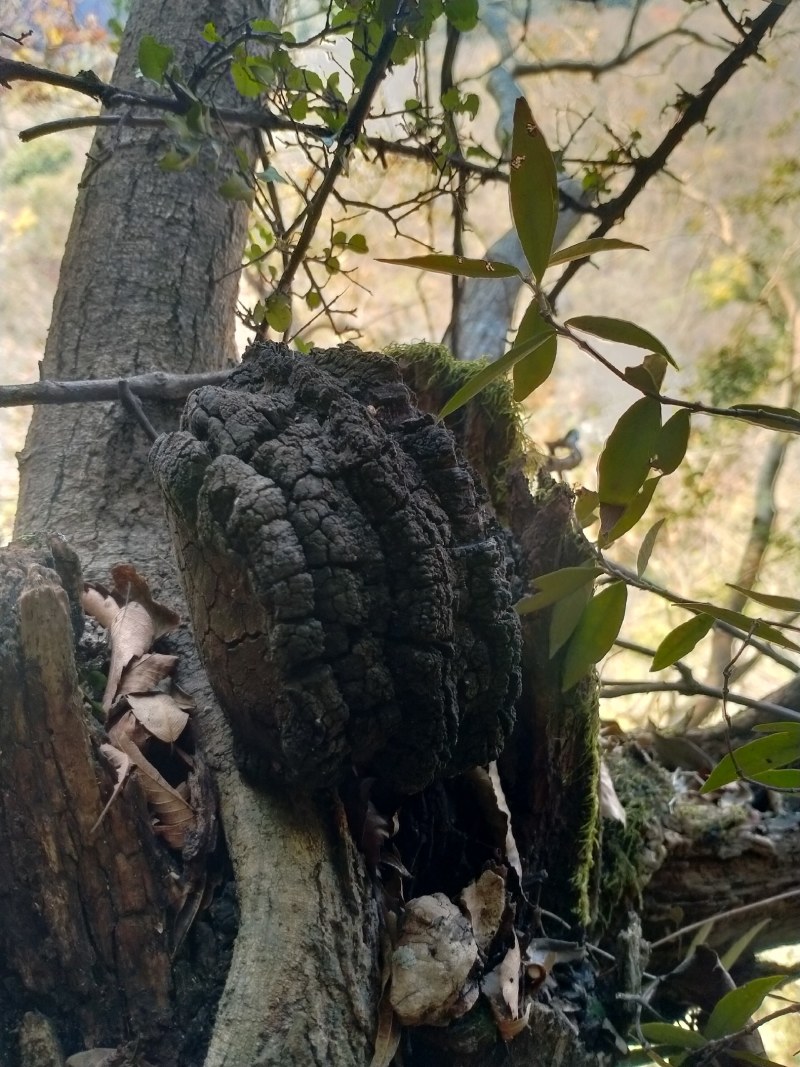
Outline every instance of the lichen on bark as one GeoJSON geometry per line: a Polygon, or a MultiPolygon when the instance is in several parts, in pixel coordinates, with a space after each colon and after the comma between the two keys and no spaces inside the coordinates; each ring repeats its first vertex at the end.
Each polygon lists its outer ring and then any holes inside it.
{"type": "Polygon", "coordinates": [[[481,488],[444,426],[415,407],[394,360],[348,346],[301,355],[275,343],[251,347],[248,358],[223,386],[200,389],[189,399],[180,431],[160,438],[151,459],[167,503],[196,632],[211,679],[233,726],[243,764],[252,774],[317,789],[337,783],[353,764],[402,792],[416,792],[435,779],[493,759],[510,733],[520,682],[520,629],[511,605],[504,541],[481,488]]]}

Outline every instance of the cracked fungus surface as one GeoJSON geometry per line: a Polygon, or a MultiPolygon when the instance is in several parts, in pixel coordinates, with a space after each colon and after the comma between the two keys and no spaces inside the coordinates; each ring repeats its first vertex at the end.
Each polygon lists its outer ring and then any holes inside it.
{"type": "Polygon", "coordinates": [[[222,387],[204,387],[190,396],[179,431],[158,440],[151,460],[167,503],[194,625],[211,681],[232,724],[242,764],[254,775],[317,788],[332,785],[353,765],[405,792],[418,791],[435,778],[493,759],[510,731],[520,683],[520,632],[511,604],[502,539],[480,488],[444,426],[417,410],[393,360],[346,345],[304,356],[276,343],[258,344],[222,387]]]}

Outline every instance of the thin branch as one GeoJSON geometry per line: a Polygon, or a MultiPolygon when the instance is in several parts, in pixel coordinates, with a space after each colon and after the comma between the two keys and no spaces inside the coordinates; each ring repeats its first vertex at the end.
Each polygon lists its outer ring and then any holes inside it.
{"type": "MultiPolygon", "coordinates": [[[[360,92],[337,139],[337,145],[330,165],[307,207],[304,225],[277,286],[278,291],[289,295],[296,272],[304,259],[316,230],[325,205],[336,182],[344,171],[351,151],[361,132],[375,95],[387,72],[391,59],[391,55],[406,16],[406,0],[397,0],[397,5],[380,42],[360,92]]],[[[264,336],[261,329],[258,336],[264,336]]]]}
{"type": "MultiPolygon", "coordinates": [[[[731,51],[715,69],[710,79],[697,94],[689,98],[676,121],[653,152],[636,160],[632,178],[620,194],[603,205],[600,210],[602,221],[589,236],[593,238],[604,236],[624,215],[634,200],[650,180],[664,169],[671,155],[693,127],[703,123],[711,103],[737,71],[743,67],[747,60],[758,54],[758,47],[788,8],[787,4],[772,2],[751,22],[749,33],[731,51]]],[[[554,303],[568,282],[587,260],[578,260],[569,264],[550,292],[549,299],[554,303]]]]}
{"type": "Polygon", "coordinates": [[[613,699],[625,696],[650,693],[670,692],[685,696],[710,696],[721,701],[725,696],[729,702],[745,707],[753,708],[775,716],[782,721],[800,722],[800,713],[776,704],[729,692],[725,693],[721,688],[711,686],[698,682],[677,681],[669,682],[634,682],[609,680],[603,679],[600,696],[605,699],[613,699]]]}
{"type": "MultiPolygon", "coordinates": [[[[0,386],[0,408],[31,405],[83,403],[118,400],[120,395],[120,378],[106,379],[63,381],[45,380],[33,383],[16,384],[0,386]]],[[[231,371],[220,371],[201,374],[168,374],[164,372],[152,372],[124,379],[131,392],[138,397],[153,399],[184,399],[194,390],[204,385],[222,384],[231,371]]]]}
{"type": "Polygon", "coordinates": [[[625,42],[617,54],[606,61],[559,59],[534,63],[522,63],[515,66],[511,72],[514,77],[536,76],[540,74],[560,72],[575,73],[586,73],[596,77],[621,67],[672,37],[684,37],[706,46],[718,48],[716,44],[695,31],[684,27],[676,27],[663,32],[633,48],[629,48],[629,42],[625,42]]]}

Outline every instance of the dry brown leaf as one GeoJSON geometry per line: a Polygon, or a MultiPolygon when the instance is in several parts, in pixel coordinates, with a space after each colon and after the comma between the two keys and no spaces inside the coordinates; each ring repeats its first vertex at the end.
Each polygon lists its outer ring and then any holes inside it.
{"type": "Polygon", "coordinates": [[[443,1025],[464,1014],[474,1005],[478,995],[477,983],[471,977],[478,958],[478,949],[469,922],[444,894],[438,893],[410,900],[405,911],[402,930],[392,957],[392,974],[389,997],[400,1023],[404,1025],[443,1025]]]}
{"type": "Polygon", "coordinates": [[[116,593],[120,596],[120,603],[136,602],[146,609],[152,620],[155,639],[173,630],[179,625],[180,616],[169,608],[153,599],[147,581],[138,573],[132,564],[115,564],[111,571],[116,593]]]}
{"type": "Polygon", "coordinates": [[[129,662],[124,669],[120,681],[116,697],[132,693],[139,694],[148,693],[154,690],[162,680],[172,674],[178,662],[178,656],[155,653],[147,653],[129,662]]]}
{"type": "Polygon", "coordinates": [[[122,789],[132,768],[132,763],[129,757],[112,745],[108,744],[100,744],[100,753],[110,762],[116,773],[116,783],[110,797],[89,833],[94,833],[101,824],[112,804],[122,789]]]}
{"type": "Polygon", "coordinates": [[[461,895],[460,900],[471,922],[476,941],[481,952],[486,953],[500,926],[506,904],[506,892],[505,879],[494,870],[485,870],[477,881],[466,887],[461,895]]]}
{"type": "Polygon", "coordinates": [[[522,1031],[527,1024],[530,1006],[521,1012],[521,975],[522,961],[519,943],[515,933],[513,943],[500,963],[481,980],[481,991],[488,1000],[503,1041],[510,1041],[522,1031]]]}
{"type": "Polygon", "coordinates": [[[378,1026],[375,1041],[373,1056],[369,1067],[389,1067],[394,1057],[400,1042],[401,1034],[401,1027],[393,1008],[387,991],[385,991],[379,1003],[378,1010],[378,1026]]]}
{"type": "Polygon", "coordinates": [[[192,808],[145,757],[133,742],[123,733],[118,740],[119,747],[130,759],[140,772],[139,778],[149,806],[158,821],[154,828],[155,832],[159,833],[170,847],[179,850],[183,847],[187,835],[195,826],[195,814],[192,808]]]}
{"type": "Polygon", "coordinates": [[[496,761],[485,767],[475,767],[466,772],[464,776],[474,785],[484,818],[496,836],[496,847],[504,851],[507,862],[522,880],[522,864],[511,827],[511,816],[500,779],[496,761]]]}
{"type": "Polygon", "coordinates": [[[185,728],[189,718],[188,712],[181,710],[172,697],[164,693],[150,693],[138,695],[130,694],[127,699],[133,714],[142,726],[151,734],[167,744],[177,741],[185,728]]]}
{"type": "Polygon", "coordinates": [[[601,759],[600,763],[599,786],[599,800],[600,812],[603,817],[614,819],[626,826],[626,812],[617,795],[609,769],[605,760],[601,759]]]}
{"type": "Polygon", "coordinates": [[[170,685],[169,692],[172,697],[182,710],[190,712],[194,711],[196,704],[195,700],[179,686],[173,680],[170,685]]]}
{"type": "Polygon", "coordinates": [[[116,710],[106,729],[111,744],[119,748],[124,747],[118,743],[123,735],[131,741],[140,749],[146,744],[149,739],[150,735],[146,729],[133,714],[130,709],[120,705],[121,709],[117,715],[116,710]]]}
{"type": "Polygon", "coordinates": [[[82,606],[85,613],[96,620],[99,624],[108,630],[119,610],[119,604],[109,591],[103,586],[98,583],[86,582],[84,586],[82,597],[82,606]]]}

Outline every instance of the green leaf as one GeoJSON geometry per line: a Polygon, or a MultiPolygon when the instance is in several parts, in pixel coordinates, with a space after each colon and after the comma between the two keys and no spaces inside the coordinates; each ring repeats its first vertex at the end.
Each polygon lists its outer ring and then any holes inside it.
{"type": "Polygon", "coordinates": [[[509,181],[511,212],[520,242],[535,279],[540,282],[550,259],[558,214],[558,194],[556,169],[552,155],[526,101],[519,97],[515,103],[509,181]]]}
{"type": "Polygon", "coordinates": [[[444,0],[444,12],[447,18],[455,28],[462,32],[468,32],[476,26],[478,21],[478,0],[444,0]]]}
{"type": "Polygon", "coordinates": [[[548,266],[555,266],[592,255],[597,252],[619,249],[631,249],[650,250],[642,245],[618,239],[596,238],[583,241],[561,249],[551,255],[548,266]]]}
{"type": "Polygon", "coordinates": [[[765,640],[800,653],[800,647],[788,638],[774,626],[760,620],[755,620],[741,612],[717,606],[708,602],[686,601],[681,600],[673,602],[694,611],[705,612],[720,621],[725,622],[765,640]]]}
{"type": "Polygon", "coordinates": [[[567,320],[565,325],[607,340],[646,349],[650,352],[662,355],[673,367],[677,368],[677,364],[661,341],[648,331],[630,321],[602,316],[579,316],[567,320]]]}
{"type": "Polygon", "coordinates": [[[649,671],[659,671],[671,665],[692,651],[700,641],[707,635],[713,624],[713,618],[705,614],[698,614],[671,630],[663,639],[656,650],[651,666],[649,671]]]}
{"type": "Polygon", "coordinates": [[[210,43],[216,43],[222,41],[223,39],[217,31],[214,23],[209,21],[205,24],[202,35],[205,40],[210,43]]]}
{"type": "Polygon", "coordinates": [[[738,779],[740,772],[750,778],[758,778],[763,774],[778,770],[800,759],[800,740],[797,735],[787,732],[782,732],[767,735],[740,747],[732,754],[726,755],[716,766],[701,789],[702,794],[710,792],[738,779]]]}
{"type": "Polygon", "coordinates": [[[608,504],[627,505],[636,495],[647,477],[661,428],[661,405],[654,397],[643,397],[632,405],[620,418],[612,431],[598,460],[598,491],[600,502],[608,504]]]}
{"type": "Polygon", "coordinates": [[[680,409],[663,426],[656,445],[655,455],[652,461],[652,466],[658,469],[665,475],[672,473],[679,467],[684,458],[688,444],[690,431],[690,414],[686,409],[680,409]]]}
{"type": "Polygon", "coordinates": [[[251,28],[254,33],[265,33],[276,34],[280,32],[280,30],[277,24],[271,20],[267,19],[253,19],[250,24],[251,28]]]}
{"type": "Polygon", "coordinates": [[[753,404],[738,404],[728,409],[730,415],[739,419],[750,422],[763,427],[794,433],[800,433],[800,412],[793,408],[753,404]]]}
{"type": "Polygon", "coordinates": [[[254,77],[250,67],[244,62],[238,60],[231,63],[230,71],[236,89],[239,94],[248,98],[255,98],[260,96],[264,92],[266,87],[261,81],[254,77]]]}
{"type": "Polygon", "coordinates": [[[378,258],[377,261],[397,265],[413,267],[437,273],[442,273],[452,276],[489,279],[519,276],[520,272],[512,265],[497,261],[470,259],[458,256],[433,254],[399,259],[389,258],[378,258]]]}
{"type": "Polygon", "coordinates": [[[544,343],[533,352],[516,363],[513,369],[514,400],[520,402],[536,390],[550,375],[553,369],[557,352],[557,335],[553,328],[542,319],[536,300],[533,300],[524,314],[516,335],[515,344],[523,343],[540,336],[544,338],[544,343]]]}
{"type": "Polygon", "coordinates": [[[140,42],[138,52],[138,65],[143,75],[147,78],[160,84],[163,80],[166,71],[174,56],[173,48],[161,44],[151,35],[145,35],[140,42]]]}
{"type": "Polygon", "coordinates": [[[470,400],[491,382],[504,375],[520,360],[548,341],[548,335],[540,335],[509,349],[503,356],[486,366],[466,382],[443,407],[439,413],[439,418],[443,419],[457,410],[470,400]]]}
{"type": "Polygon", "coordinates": [[[572,635],[582,615],[585,608],[592,596],[592,585],[587,583],[556,602],[553,606],[551,617],[549,636],[549,655],[552,659],[572,635]]]}
{"type": "Polygon", "coordinates": [[[575,511],[576,518],[581,528],[584,528],[597,519],[596,510],[599,504],[599,499],[598,494],[594,491],[583,488],[579,488],[576,492],[575,511]]]}
{"type": "Polygon", "coordinates": [[[322,303],[322,298],[318,290],[312,289],[305,295],[305,301],[310,310],[316,310],[322,303]]]}
{"type": "Polygon", "coordinates": [[[298,122],[304,121],[308,113],[308,101],[304,93],[294,99],[289,108],[289,114],[292,119],[298,122]]]}
{"type": "Polygon", "coordinates": [[[252,206],[254,196],[254,190],[240,174],[231,174],[218,188],[219,193],[224,199],[243,201],[252,206]]]}
{"type": "Polygon", "coordinates": [[[362,233],[357,233],[352,235],[347,242],[348,249],[357,254],[365,254],[369,251],[367,242],[365,237],[362,233]]]}
{"type": "Polygon", "coordinates": [[[771,917],[766,917],[750,926],[728,949],[720,959],[720,963],[726,971],[730,971],[756,936],[771,923],[771,917]]]}
{"type": "Polygon", "coordinates": [[[755,602],[768,607],[789,612],[800,612],[800,599],[775,595],[761,593],[749,588],[731,583],[725,583],[730,587],[745,595],[755,602]]]}
{"type": "Polygon", "coordinates": [[[292,320],[292,313],[291,300],[289,296],[280,292],[273,292],[265,302],[265,318],[269,325],[276,333],[283,334],[290,328],[292,320]]]}
{"type": "Polygon", "coordinates": [[[800,770],[794,769],[779,769],[772,771],[762,771],[752,777],[760,783],[769,788],[774,788],[784,790],[795,790],[800,792],[800,770]]]}
{"type": "Polygon", "coordinates": [[[255,176],[257,179],[266,183],[279,183],[288,184],[287,179],[281,175],[279,171],[273,166],[271,165],[261,171],[257,172],[255,176]]]}
{"type": "Polygon", "coordinates": [[[752,729],[756,732],[763,733],[792,732],[800,736],[800,722],[773,722],[771,723],[763,723],[755,725],[752,729]]]}
{"type": "Polygon", "coordinates": [[[757,1054],[744,1051],[734,1050],[728,1050],[727,1055],[736,1061],[756,1067],[785,1067],[785,1064],[781,1064],[766,1057],[757,1054]]]}
{"type": "Polygon", "coordinates": [[[534,578],[532,583],[537,592],[520,600],[515,606],[517,613],[522,615],[538,611],[560,600],[604,573],[602,569],[593,565],[568,567],[534,578]]]}
{"type": "Polygon", "coordinates": [[[566,692],[579,682],[587,673],[591,666],[599,661],[610,650],[623,622],[627,598],[627,588],[623,582],[614,582],[593,597],[586,607],[567,647],[562,682],[562,691],[566,692]]]}
{"type": "Polygon", "coordinates": [[[637,563],[636,568],[638,577],[642,577],[646,571],[648,565],[659,533],[666,520],[662,518],[656,521],[650,528],[645,535],[642,541],[637,558],[637,563]]]}
{"type": "Polygon", "coordinates": [[[627,506],[600,504],[600,532],[598,538],[598,547],[605,548],[634,527],[642,517],[651,503],[655,491],[661,478],[655,477],[645,481],[644,485],[640,491],[627,506]]]}
{"type": "Polygon", "coordinates": [[[703,1035],[710,1041],[733,1034],[742,1029],[761,1005],[765,997],[778,985],[788,979],[786,975],[773,975],[752,980],[744,985],[725,994],[716,1004],[703,1030],[703,1035]]]}
{"type": "Polygon", "coordinates": [[[707,1043],[707,1038],[695,1031],[686,1029],[675,1024],[655,1022],[641,1024],[641,1034],[652,1044],[695,1050],[704,1048],[707,1043]]]}

